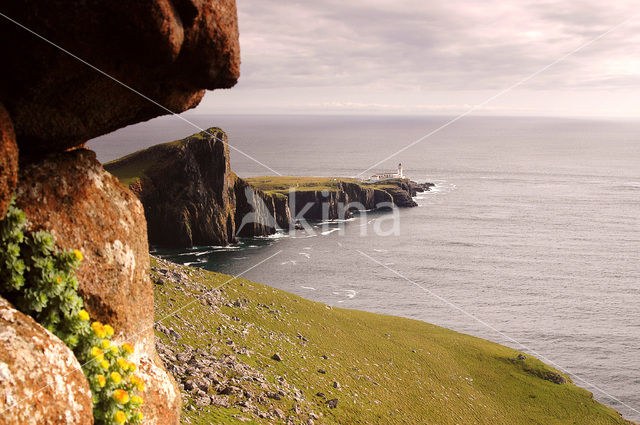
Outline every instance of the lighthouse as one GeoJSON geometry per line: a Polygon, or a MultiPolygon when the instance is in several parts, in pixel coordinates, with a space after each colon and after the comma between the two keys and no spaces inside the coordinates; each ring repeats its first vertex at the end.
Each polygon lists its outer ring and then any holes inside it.
{"type": "Polygon", "coordinates": [[[404,178],[403,174],[403,170],[402,165],[400,162],[398,165],[398,171],[397,173],[398,177],[403,178],[404,178]]]}

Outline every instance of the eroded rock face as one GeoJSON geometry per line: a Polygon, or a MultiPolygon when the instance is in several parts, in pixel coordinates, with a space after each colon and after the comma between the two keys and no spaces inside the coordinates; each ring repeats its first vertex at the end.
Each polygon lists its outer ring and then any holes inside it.
{"type": "Polygon", "coordinates": [[[145,415],[150,424],[177,424],[179,420],[180,400],[175,384],[162,367],[154,348],[153,323],[154,305],[152,287],[149,277],[148,247],[144,214],[141,204],[134,194],[120,184],[117,179],[103,169],[92,151],[81,149],[69,152],[54,154],[32,163],[22,164],[19,175],[16,204],[26,212],[31,230],[46,229],[54,235],[59,246],[65,249],[80,249],[85,256],[76,274],[85,306],[93,318],[111,324],[116,331],[115,340],[132,342],[137,348],[136,355],[140,361],[140,374],[147,379],[145,415]]]}
{"type": "Polygon", "coordinates": [[[131,180],[130,187],[143,203],[148,224],[149,241],[152,245],[169,246],[225,245],[235,240],[234,210],[235,202],[234,183],[235,179],[230,170],[229,161],[229,148],[226,134],[219,129],[212,128],[179,141],[154,146],[126,157],[112,164],[108,164],[104,167],[117,175],[121,172],[139,175],[131,180]]]}
{"type": "Polygon", "coordinates": [[[148,97],[146,99],[5,18],[0,19],[0,39],[12,41],[3,44],[3,60],[0,69],[0,101],[4,103],[12,118],[21,152],[39,153],[57,151],[80,145],[90,139],[128,125],[172,112],[180,112],[196,106],[202,98],[205,89],[228,88],[234,85],[239,75],[239,47],[235,0],[144,0],[129,2],[94,0],[72,3],[64,0],[5,2],[0,3],[1,12],[107,74],[148,97]],[[168,109],[163,109],[149,99],[168,109]]]}
{"type": "Polygon", "coordinates": [[[18,165],[18,152],[12,123],[7,112],[0,103],[0,220],[4,217],[16,186],[18,165]]]}
{"type": "Polygon", "coordinates": [[[0,297],[0,412],[0,424],[41,425],[93,425],[92,401],[89,386],[80,366],[73,353],[64,343],[29,317],[14,309],[7,301],[0,297]]]}

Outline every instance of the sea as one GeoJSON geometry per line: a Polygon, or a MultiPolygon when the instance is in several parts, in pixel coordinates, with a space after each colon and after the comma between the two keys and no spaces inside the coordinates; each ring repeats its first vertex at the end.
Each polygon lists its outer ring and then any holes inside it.
{"type": "Polygon", "coordinates": [[[388,212],[364,212],[347,221],[311,223],[311,230],[246,239],[230,247],[200,247],[184,250],[152,250],[157,254],[177,262],[247,278],[334,306],[408,317],[502,343],[539,358],[571,375],[574,382],[592,392],[596,399],[620,411],[627,419],[640,420],[640,120],[609,120],[524,117],[467,117],[446,126],[451,117],[397,116],[209,115],[194,113],[160,118],[125,128],[89,142],[103,163],[151,145],[182,138],[207,127],[218,126],[227,131],[231,148],[231,168],[241,176],[283,175],[300,176],[367,176],[403,165],[404,173],[414,181],[436,183],[435,189],[417,196],[418,207],[388,212]]]}

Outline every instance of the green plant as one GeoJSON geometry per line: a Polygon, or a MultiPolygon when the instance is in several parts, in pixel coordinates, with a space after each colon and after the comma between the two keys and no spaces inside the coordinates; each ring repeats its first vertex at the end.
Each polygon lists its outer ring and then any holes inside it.
{"type": "Polygon", "coordinates": [[[133,373],[138,368],[126,359],[133,351],[133,347],[126,342],[120,346],[112,343],[113,328],[96,321],[91,323],[89,314],[84,308],[84,303],[78,292],[78,282],[74,274],[84,255],[78,250],[60,250],[56,246],[54,237],[46,231],[29,232],[25,230],[26,215],[12,202],[5,217],[0,223],[0,294],[13,304],[18,310],[30,315],[69,346],[82,366],[92,391],[95,423],[99,425],[122,424],[137,425],[143,420],[140,410],[143,400],[138,394],[144,392],[144,381],[133,373]]]}

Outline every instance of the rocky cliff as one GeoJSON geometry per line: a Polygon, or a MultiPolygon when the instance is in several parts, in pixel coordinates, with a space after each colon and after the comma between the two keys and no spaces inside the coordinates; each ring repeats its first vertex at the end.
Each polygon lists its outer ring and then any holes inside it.
{"type": "Polygon", "coordinates": [[[150,147],[106,164],[105,169],[116,176],[138,196],[144,206],[150,244],[167,247],[190,247],[200,245],[226,245],[235,241],[237,237],[263,236],[275,233],[277,229],[291,229],[297,220],[315,220],[349,218],[355,210],[387,209],[394,207],[412,207],[417,205],[412,198],[419,191],[429,190],[431,183],[419,184],[403,178],[370,184],[365,184],[353,179],[316,178],[313,185],[289,191],[285,178],[274,178],[278,184],[252,184],[261,178],[241,179],[231,171],[227,136],[221,129],[214,127],[183,139],[150,147]],[[276,185],[280,190],[273,190],[276,185]]]}
{"type": "Polygon", "coordinates": [[[136,194],[144,206],[150,243],[157,246],[188,247],[199,245],[226,245],[235,241],[237,236],[267,235],[275,232],[278,224],[273,217],[278,216],[282,225],[289,222],[281,201],[253,188],[230,171],[229,148],[226,133],[214,127],[181,140],[157,145],[104,165],[105,169],[115,175],[136,194]]]}
{"type": "MultiPolygon", "coordinates": [[[[115,341],[135,344],[135,361],[146,384],[143,424],[178,425],[181,406],[180,394],[156,355],[153,332],[153,294],[149,277],[148,244],[142,203],[100,166],[93,153],[81,148],[88,139],[140,121],[197,106],[206,89],[232,87],[239,76],[239,52],[235,1],[150,0],[141,2],[79,2],[26,0],[0,3],[0,38],[3,42],[3,63],[0,69],[0,221],[5,215],[8,203],[14,195],[18,206],[26,212],[30,231],[45,230],[52,232],[59,249],[78,249],[85,255],[77,274],[79,289],[90,315],[116,328],[115,341]]],[[[91,395],[83,373],[66,374],[64,370],[79,366],[63,342],[0,299],[0,424],[93,424],[91,395]]]]}

